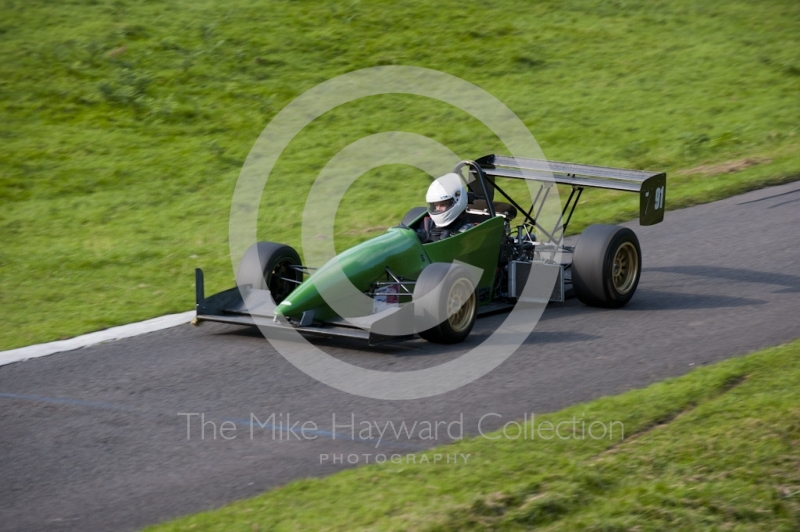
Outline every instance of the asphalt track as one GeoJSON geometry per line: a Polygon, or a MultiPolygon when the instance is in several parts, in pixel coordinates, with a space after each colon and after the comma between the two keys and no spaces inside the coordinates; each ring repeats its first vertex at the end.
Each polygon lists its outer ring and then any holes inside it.
{"type": "MultiPolygon", "coordinates": [[[[485,415],[483,430],[498,428],[507,421],[638,387],[720,360],[800,337],[800,183],[796,182],[668,214],[662,224],[646,228],[631,224],[640,238],[644,260],[642,279],[636,296],[624,310],[591,309],[574,300],[550,306],[532,335],[510,359],[485,377],[443,396],[411,401],[377,401],[349,395],[312,380],[289,364],[259,334],[233,326],[209,324],[200,327],[182,326],[150,334],[0,367],[0,530],[130,530],[181,515],[211,509],[303,477],[326,475],[347,467],[355,455],[361,464],[379,454],[405,454],[450,441],[442,421],[450,425],[452,434],[477,435],[479,418],[485,415]],[[420,424],[411,437],[391,435],[379,443],[351,437],[350,421],[363,422],[420,424]],[[437,439],[420,430],[423,421],[440,422],[437,439]],[[195,415],[187,432],[187,416],[178,414],[203,414],[208,423],[204,434],[195,415]],[[251,430],[251,414],[264,424],[274,414],[271,425],[251,430]],[[298,433],[281,430],[288,414],[298,433]],[[299,426],[313,421],[315,430],[299,433],[299,426]],[[219,436],[219,428],[226,419],[229,439],[219,436]]],[[[483,340],[503,319],[503,315],[480,319],[467,345],[443,349],[418,340],[372,350],[357,343],[331,340],[318,343],[328,352],[355,365],[400,372],[440,364],[483,340]]]]}

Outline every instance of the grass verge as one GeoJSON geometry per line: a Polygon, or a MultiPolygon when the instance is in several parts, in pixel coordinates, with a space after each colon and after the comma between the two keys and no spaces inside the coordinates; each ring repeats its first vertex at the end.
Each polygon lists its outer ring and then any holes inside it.
{"type": "Polygon", "coordinates": [[[800,340],[693,371],[689,374],[645,388],[575,406],[536,419],[536,426],[578,419],[587,423],[617,421],[624,423],[625,438],[595,440],[586,436],[561,440],[510,440],[497,433],[460,442],[424,453],[432,463],[369,465],[324,478],[299,480],[258,497],[147,529],[151,532],[186,530],[432,530],[541,530],[634,531],[691,530],[794,531],[800,524],[800,340]],[[432,464],[435,453],[469,454],[468,464],[432,464]]]}
{"type": "MultiPolygon", "coordinates": [[[[231,286],[233,275],[226,243],[230,197],[244,158],[263,127],[296,96],[323,81],[360,68],[395,64],[423,66],[453,74],[480,86],[508,105],[533,132],[548,158],[592,164],[665,170],[670,174],[666,203],[671,208],[719,198],[741,191],[796,178],[800,172],[798,33],[800,6],[795,0],[716,0],[699,4],[691,0],[610,2],[605,0],[462,2],[312,2],[231,0],[223,4],[211,0],[150,2],[127,0],[3,0],[0,4],[0,268],[0,350],[46,341],[191,308],[194,266],[207,270],[208,293],[231,286]],[[746,159],[762,161],[754,166],[734,165],[680,175],[680,171],[746,159]]],[[[261,239],[299,244],[299,221],[306,190],[327,161],[346,145],[369,134],[398,129],[432,137],[465,159],[507,150],[480,123],[444,104],[406,95],[389,95],[350,103],[317,119],[290,144],[275,168],[261,206],[261,239]]],[[[346,195],[337,216],[337,248],[342,249],[396,223],[408,208],[418,205],[430,180],[410,167],[381,167],[357,180],[346,195]]],[[[633,217],[635,198],[586,193],[572,228],[633,217]]]]}

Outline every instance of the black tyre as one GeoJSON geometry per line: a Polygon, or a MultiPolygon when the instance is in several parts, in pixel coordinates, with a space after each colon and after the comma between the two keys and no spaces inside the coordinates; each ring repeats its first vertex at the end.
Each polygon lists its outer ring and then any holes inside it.
{"type": "Polygon", "coordinates": [[[474,325],[477,314],[477,301],[474,284],[465,268],[447,263],[433,263],[425,268],[416,282],[413,294],[415,321],[417,325],[417,333],[423,338],[434,343],[452,344],[464,341],[469,335],[474,325]],[[434,322],[438,325],[430,327],[434,322]]]}
{"type": "Polygon", "coordinates": [[[245,253],[237,270],[236,279],[237,286],[249,285],[254,288],[269,290],[275,303],[278,304],[290,294],[302,279],[302,272],[292,267],[301,265],[299,255],[291,246],[270,242],[259,242],[249,248],[245,253]]]}
{"type": "Polygon", "coordinates": [[[574,250],[572,266],[572,280],[575,293],[579,300],[587,305],[608,308],[618,308],[624,306],[631,299],[637,288],[641,271],[641,251],[638,239],[632,230],[614,225],[592,225],[582,233],[574,250]]]}

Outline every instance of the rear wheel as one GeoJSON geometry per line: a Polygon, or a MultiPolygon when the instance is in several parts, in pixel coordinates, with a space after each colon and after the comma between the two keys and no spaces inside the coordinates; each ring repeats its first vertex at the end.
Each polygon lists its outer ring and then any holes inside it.
{"type": "Polygon", "coordinates": [[[465,268],[447,263],[433,263],[425,268],[416,283],[413,295],[415,320],[418,334],[423,338],[431,342],[449,344],[461,342],[467,338],[473,328],[477,314],[477,300],[475,292],[475,286],[465,268]]]}
{"type": "Polygon", "coordinates": [[[240,263],[236,276],[236,284],[241,287],[247,285],[257,289],[268,289],[275,303],[278,304],[289,295],[302,280],[302,272],[294,267],[301,264],[298,253],[288,245],[270,242],[259,242],[249,248],[245,253],[240,263]]]}
{"type": "Polygon", "coordinates": [[[612,225],[592,225],[583,232],[575,248],[572,265],[572,279],[575,293],[579,300],[588,305],[609,308],[618,308],[624,306],[632,297],[638,285],[641,271],[641,249],[635,233],[630,229],[612,225]]]}

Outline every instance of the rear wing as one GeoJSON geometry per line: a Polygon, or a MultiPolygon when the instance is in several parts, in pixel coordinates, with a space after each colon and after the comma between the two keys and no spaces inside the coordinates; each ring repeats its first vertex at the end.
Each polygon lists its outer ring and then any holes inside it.
{"type": "Polygon", "coordinates": [[[495,189],[495,177],[549,181],[551,177],[558,184],[569,185],[580,192],[584,187],[639,192],[640,202],[639,222],[644,226],[657,224],[663,220],[665,207],[666,174],[662,172],[632,170],[532,159],[512,157],[492,154],[483,157],[475,161],[481,168],[490,184],[490,188],[495,189]]]}

